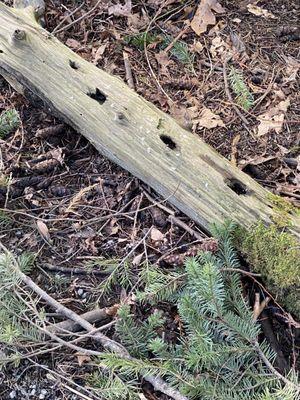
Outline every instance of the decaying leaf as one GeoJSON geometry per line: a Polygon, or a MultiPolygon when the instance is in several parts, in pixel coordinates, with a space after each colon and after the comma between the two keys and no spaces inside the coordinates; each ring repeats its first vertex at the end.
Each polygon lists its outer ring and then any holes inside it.
{"type": "Polygon", "coordinates": [[[260,123],[257,129],[257,136],[261,136],[266,134],[272,130],[275,130],[277,134],[281,131],[285,116],[285,114],[290,104],[289,98],[285,99],[287,100],[283,100],[273,107],[268,109],[265,113],[259,116],[258,119],[260,123]]]}
{"type": "Polygon", "coordinates": [[[108,10],[109,15],[120,16],[128,16],[131,14],[132,6],[132,1],[130,0],[126,0],[124,5],[120,4],[120,3],[116,5],[112,6],[109,7],[108,10]]]}
{"type": "Polygon", "coordinates": [[[47,241],[49,242],[51,241],[50,236],[49,230],[46,224],[41,220],[37,220],[37,227],[38,231],[43,238],[47,241]]]}
{"type": "Polygon", "coordinates": [[[209,109],[205,107],[201,110],[200,117],[197,121],[198,125],[202,127],[210,129],[219,126],[223,127],[224,126],[224,122],[222,120],[219,115],[215,114],[209,109]]]}
{"type": "Polygon", "coordinates": [[[76,353],[78,365],[81,366],[85,363],[89,363],[91,361],[91,357],[85,354],[77,353],[76,353]]]}
{"type": "Polygon", "coordinates": [[[163,241],[164,240],[164,236],[163,233],[159,230],[156,228],[154,226],[151,230],[151,240],[155,242],[159,241],[163,241]]]}
{"type": "Polygon", "coordinates": [[[270,12],[269,11],[258,6],[253,4],[249,4],[247,7],[248,12],[249,12],[254,15],[258,16],[262,16],[266,18],[275,19],[276,19],[275,15],[270,12]]]}
{"type": "Polygon", "coordinates": [[[192,118],[191,114],[188,109],[184,107],[180,107],[173,104],[171,104],[170,107],[170,113],[176,120],[179,124],[179,125],[185,129],[191,129],[192,125],[192,118]]]}
{"type": "Polygon", "coordinates": [[[293,82],[291,81],[296,81],[297,75],[300,68],[300,63],[298,60],[291,56],[289,56],[285,58],[285,59],[287,66],[284,74],[285,76],[283,80],[284,83],[293,82]]]}
{"type": "Polygon", "coordinates": [[[208,25],[215,25],[216,21],[215,13],[224,13],[225,11],[221,4],[216,0],[201,0],[194,17],[191,22],[191,27],[197,35],[201,35],[202,33],[206,32],[208,25]]]}
{"type": "Polygon", "coordinates": [[[231,51],[230,46],[218,35],[212,39],[210,48],[210,52],[212,56],[212,58],[216,59],[216,58],[220,59],[221,58],[222,59],[228,55],[231,51]]]}

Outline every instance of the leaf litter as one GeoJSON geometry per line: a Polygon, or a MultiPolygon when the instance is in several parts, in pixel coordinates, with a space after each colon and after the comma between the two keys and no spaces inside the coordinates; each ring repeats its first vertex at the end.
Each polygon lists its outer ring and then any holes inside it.
{"type": "MultiPolygon", "coordinates": [[[[59,34],[59,38],[84,58],[126,81],[123,51],[125,47],[137,92],[166,112],[171,113],[186,129],[190,129],[262,184],[299,205],[299,141],[297,125],[299,121],[299,56],[293,42],[288,41],[283,45],[277,35],[278,27],[297,24],[296,2],[269,3],[266,7],[277,19],[266,15],[257,16],[248,11],[240,12],[240,2],[220,1],[181,2],[177,0],[137,2],[107,0],[88,18],[84,18],[59,34]],[[223,61],[228,58],[228,73],[232,67],[240,73],[244,83],[254,96],[254,102],[248,113],[241,109],[249,121],[248,132],[244,127],[224,92],[223,61]],[[178,48],[192,56],[192,68],[176,56],[178,48]],[[168,34],[168,45],[175,41],[167,53],[162,43],[168,34]],[[157,81],[170,97],[166,98],[157,81]]],[[[130,175],[100,156],[92,146],[68,127],[62,131],[59,121],[30,106],[26,100],[13,92],[3,81],[0,101],[1,111],[7,110],[13,105],[20,114],[23,128],[9,134],[1,143],[3,174],[13,179],[10,189],[0,186],[0,200],[10,210],[8,215],[14,230],[1,232],[7,247],[30,251],[37,255],[36,279],[52,294],[78,312],[84,312],[94,305],[105,306],[126,298],[129,290],[120,284],[115,289],[114,298],[98,301],[99,294],[97,290],[102,278],[89,274],[77,276],[60,272],[59,276],[43,269],[46,263],[71,270],[78,266],[84,269],[92,262],[97,271],[103,270],[103,260],[111,260],[110,270],[128,256],[132,271],[124,263],[122,273],[127,279],[146,263],[151,264],[159,260],[169,266],[181,265],[186,255],[196,255],[199,247],[191,233],[167,219],[176,210],[130,175]],[[33,134],[48,127],[53,134],[43,137],[33,134]],[[17,187],[16,181],[25,183],[17,187]]],[[[72,1],[56,2],[49,3],[47,14],[47,29],[52,30],[75,6],[72,1]]],[[[63,367],[66,375],[74,376],[73,364],[79,362],[73,354],[55,353],[57,360],[45,360],[55,369],[63,367]]],[[[91,0],[66,21],[82,18],[97,1],[91,0]]],[[[198,233],[198,228],[182,214],[176,212],[176,217],[198,233]]],[[[89,368],[84,362],[80,370],[81,378],[89,368]]],[[[150,398],[159,399],[151,390],[143,392],[150,398]]],[[[235,102],[235,91],[229,87],[235,102]]],[[[7,388],[12,387],[7,377],[7,388]]],[[[68,395],[62,388],[66,400],[68,395]]]]}

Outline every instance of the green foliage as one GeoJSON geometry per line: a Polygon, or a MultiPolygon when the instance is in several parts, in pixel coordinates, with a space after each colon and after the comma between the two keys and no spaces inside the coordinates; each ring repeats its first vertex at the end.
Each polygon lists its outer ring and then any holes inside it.
{"type": "MultiPolygon", "coordinates": [[[[180,62],[185,65],[192,66],[194,61],[194,54],[193,54],[189,51],[188,46],[185,42],[179,40],[175,42],[174,42],[171,49],[170,50],[171,55],[180,62]]],[[[173,37],[168,35],[164,35],[163,37],[162,48],[164,49],[173,41],[173,37]]]]}
{"type": "Polygon", "coordinates": [[[34,319],[31,309],[26,305],[30,303],[35,308],[37,301],[27,296],[23,297],[19,294],[17,289],[21,282],[18,274],[14,266],[16,263],[21,270],[28,273],[32,268],[34,264],[34,256],[30,253],[22,253],[19,257],[15,258],[12,253],[0,253],[0,342],[10,345],[14,344],[14,350],[17,350],[16,346],[24,342],[39,342],[41,335],[34,325],[29,322],[34,319]]]}
{"type": "Polygon", "coordinates": [[[247,86],[244,81],[242,73],[237,71],[234,67],[231,67],[230,70],[229,75],[229,79],[231,87],[236,96],[235,100],[237,104],[241,106],[244,110],[249,111],[252,106],[254,102],[254,99],[247,86]]]}
{"type": "Polygon", "coordinates": [[[1,116],[0,117],[0,138],[4,138],[13,131],[19,126],[20,120],[19,113],[13,107],[12,109],[2,112],[1,116]]]}
{"type": "Polygon", "coordinates": [[[157,267],[151,266],[152,267],[146,266],[141,273],[141,279],[146,285],[143,291],[137,291],[136,296],[139,301],[146,301],[154,304],[160,301],[165,301],[172,300],[174,294],[182,284],[184,276],[182,272],[176,271],[169,271],[168,273],[164,273],[162,270],[157,267]]]}
{"type": "MultiPolygon", "coordinates": [[[[13,220],[4,210],[0,210],[0,233],[3,230],[7,229],[13,225],[13,220]]],[[[0,187],[1,185],[1,177],[0,179],[0,187]]]]}
{"type": "Polygon", "coordinates": [[[279,228],[284,228],[290,226],[291,226],[292,222],[291,221],[291,215],[293,214],[297,214],[298,210],[289,202],[280,196],[271,193],[268,195],[268,199],[272,204],[275,215],[273,217],[273,221],[275,225],[279,228]]]}
{"type": "Polygon", "coordinates": [[[88,383],[93,389],[95,393],[98,393],[101,399],[110,400],[139,400],[139,397],[136,392],[137,388],[137,382],[129,379],[128,375],[122,378],[120,374],[115,374],[107,370],[99,370],[90,375],[88,379],[88,383]]]}
{"type": "Polygon", "coordinates": [[[291,312],[300,317],[300,294],[297,288],[300,284],[300,250],[298,241],[294,236],[287,232],[280,230],[274,225],[267,227],[261,222],[260,222],[247,231],[242,229],[238,230],[236,236],[237,245],[245,256],[250,264],[257,272],[261,273],[270,290],[277,294],[278,301],[284,305],[291,312]]]}
{"type": "Polygon", "coordinates": [[[145,343],[145,340],[150,341],[157,336],[156,330],[163,325],[164,321],[160,312],[157,312],[149,316],[145,322],[138,324],[134,319],[134,315],[130,311],[130,305],[122,305],[118,312],[118,318],[116,325],[116,332],[121,342],[126,348],[130,350],[132,355],[140,357],[146,356],[148,351],[147,347],[147,343],[145,343]]]}
{"type": "Polygon", "coordinates": [[[148,32],[143,32],[137,34],[125,36],[124,38],[124,42],[129,45],[131,45],[137,48],[142,51],[144,49],[144,45],[148,46],[149,45],[156,42],[158,39],[158,37],[148,32]]]}
{"type": "MultiPolygon", "coordinates": [[[[176,306],[185,330],[175,344],[167,341],[162,333],[163,320],[159,317],[149,321],[153,316],[139,323],[127,304],[120,309],[116,330],[120,340],[135,358],[121,358],[117,355],[106,353],[101,357],[101,366],[122,374],[127,374],[131,377],[150,374],[163,377],[175,388],[190,399],[215,400],[253,400],[267,400],[272,396],[286,400],[299,394],[296,386],[281,384],[262,358],[261,352],[270,363],[274,362],[275,354],[265,342],[258,344],[257,340],[261,327],[253,320],[252,311],[243,296],[239,276],[233,269],[241,268],[236,251],[233,246],[233,234],[235,227],[231,222],[221,227],[215,227],[214,231],[219,243],[218,254],[204,253],[197,257],[186,260],[184,274],[172,270],[170,279],[166,272],[154,268],[146,269],[142,275],[145,285],[145,295],[138,294],[143,304],[148,296],[152,304],[156,301],[167,301],[176,306]],[[163,286],[171,286],[164,291],[163,286]],[[278,397],[280,392],[282,397],[278,397]]],[[[297,382],[296,376],[293,381],[297,382]]]]}
{"type": "Polygon", "coordinates": [[[129,262],[127,260],[119,262],[115,260],[105,260],[107,261],[102,260],[104,264],[101,266],[105,266],[105,270],[108,274],[102,281],[98,287],[96,291],[101,293],[101,296],[104,296],[111,292],[117,286],[127,289],[131,287],[136,277],[133,270],[133,265],[129,262]]]}

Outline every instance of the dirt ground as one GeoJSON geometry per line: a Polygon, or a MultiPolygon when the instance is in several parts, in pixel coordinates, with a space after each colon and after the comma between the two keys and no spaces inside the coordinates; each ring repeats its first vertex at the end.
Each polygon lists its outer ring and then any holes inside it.
{"type": "MultiPolygon", "coordinates": [[[[108,72],[127,80],[123,53],[127,54],[136,92],[175,118],[267,188],[291,201],[296,206],[300,205],[299,153],[300,91],[299,75],[300,5],[297,0],[258,1],[260,7],[269,11],[268,16],[255,15],[246,8],[245,1],[220,1],[225,11],[217,15],[217,22],[200,36],[190,28],[187,21],[192,21],[199,1],[179,1],[135,0],[128,15],[109,14],[108,9],[119,2],[111,0],[104,1],[88,16],[75,23],[68,25],[83,16],[96,4],[95,0],[85,2],[48,0],[44,26],[50,31],[56,30],[57,37],[81,56],[108,72]],[[249,111],[241,110],[245,120],[241,119],[224,88],[224,70],[229,77],[233,67],[239,73],[252,96],[249,111]],[[202,116],[208,108],[219,126],[214,126],[202,116]],[[149,31],[150,43],[145,43],[139,34],[149,31]],[[178,37],[168,53],[163,50],[178,37]],[[223,63],[228,51],[231,56],[230,62],[223,63]]],[[[45,113],[40,104],[31,104],[0,78],[0,112],[15,107],[20,114],[21,124],[17,131],[1,140],[2,174],[9,178],[10,186],[0,186],[0,201],[7,217],[0,220],[1,241],[17,254],[27,251],[36,254],[35,280],[58,300],[79,313],[92,309],[96,305],[105,306],[118,302],[125,289],[117,286],[113,296],[99,297],[99,286],[103,278],[102,270],[106,260],[134,260],[133,272],[143,262],[162,262],[166,267],[171,261],[167,257],[186,253],[205,235],[197,226],[138,180],[100,155],[86,140],[67,126],[62,125],[56,133],[43,129],[60,125],[61,121],[45,113]],[[189,227],[185,230],[169,218],[172,212],[189,227]],[[74,274],[74,267],[83,269],[82,274],[74,274]]],[[[80,399],[68,389],[69,382],[59,377],[68,375],[81,387],[89,370],[89,366],[78,369],[76,358],[67,351],[40,359],[34,358],[35,364],[24,362],[16,369],[12,368],[1,372],[0,399],[80,399]]],[[[283,332],[281,343],[284,352],[296,365],[298,355],[291,342],[295,339],[283,323],[273,321],[278,330],[283,332]]],[[[145,395],[150,399],[162,398],[145,388],[145,395]]]]}

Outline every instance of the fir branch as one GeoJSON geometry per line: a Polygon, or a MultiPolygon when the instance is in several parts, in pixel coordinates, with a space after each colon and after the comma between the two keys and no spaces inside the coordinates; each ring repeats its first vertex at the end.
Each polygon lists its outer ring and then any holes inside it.
{"type": "Polygon", "coordinates": [[[229,75],[229,79],[231,86],[232,89],[236,96],[236,103],[240,105],[243,109],[247,111],[252,107],[254,103],[254,99],[252,94],[250,92],[244,81],[242,73],[237,71],[234,67],[231,67],[230,70],[229,75]]]}
{"type": "Polygon", "coordinates": [[[16,109],[12,108],[3,112],[0,116],[0,138],[2,139],[4,138],[13,131],[17,129],[20,123],[20,118],[19,114],[16,109]]]}

